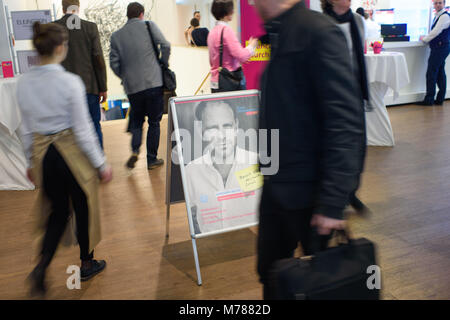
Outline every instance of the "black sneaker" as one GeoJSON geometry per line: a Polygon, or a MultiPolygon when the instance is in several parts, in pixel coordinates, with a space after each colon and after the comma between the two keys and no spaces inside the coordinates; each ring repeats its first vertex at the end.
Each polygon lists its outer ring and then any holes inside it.
{"type": "Polygon", "coordinates": [[[151,170],[158,167],[162,166],[164,164],[164,160],[160,159],[157,159],[152,162],[148,163],[148,170],[151,170]]]}
{"type": "Polygon", "coordinates": [[[45,295],[47,291],[44,280],[45,278],[45,272],[46,271],[41,268],[36,267],[27,278],[31,285],[30,294],[31,297],[41,296],[41,297],[45,295]]]}
{"type": "Polygon", "coordinates": [[[435,100],[434,105],[443,106],[444,102],[442,101],[436,101],[435,100]]]}
{"type": "Polygon", "coordinates": [[[91,267],[89,268],[81,268],[81,281],[86,281],[90,279],[105,269],[107,263],[103,260],[92,260],[91,263],[91,267]]]}
{"type": "Polygon", "coordinates": [[[126,164],[126,167],[129,169],[134,169],[135,167],[135,165],[138,160],[138,156],[135,154],[133,154],[129,159],[126,164]]]}

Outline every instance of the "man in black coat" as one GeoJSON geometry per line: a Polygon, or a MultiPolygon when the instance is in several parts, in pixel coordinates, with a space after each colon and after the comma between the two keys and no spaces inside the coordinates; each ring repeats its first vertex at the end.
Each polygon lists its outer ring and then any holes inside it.
{"type": "Polygon", "coordinates": [[[103,148],[103,139],[100,122],[101,118],[100,103],[106,101],[107,97],[107,77],[106,66],[103,55],[98,28],[96,24],[79,18],[78,13],[80,4],[78,0],[63,0],[62,4],[64,16],[55,22],[67,28],[69,34],[68,53],[66,59],[62,62],[62,66],[68,71],[80,76],[85,84],[89,109],[101,147],[103,148]]]}
{"type": "MultiPolygon", "coordinates": [[[[272,263],[279,259],[291,257],[300,242],[305,255],[326,247],[331,231],[345,228],[343,211],[348,202],[350,192],[354,190],[358,182],[359,172],[359,151],[364,130],[363,113],[356,88],[356,83],[351,70],[349,52],[344,35],[330,19],[317,12],[311,11],[300,0],[254,0],[255,4],[265,24],[271,48],[271,59],[261,80],[261,103],[260,128],[270,130],[279,129],[279,171],[274,174],[268,170],[270,165],[261,160],[261,169],[265,179],[260,208],[260,221],[258,239],[258,271],[264,287],[264,299],[271,299],[271,293],[267,286],[269,273],[272,263]]],[[[268,150],[271,158],[277,157],[270,151],[278,149],[269,144],[268,150]]]]}

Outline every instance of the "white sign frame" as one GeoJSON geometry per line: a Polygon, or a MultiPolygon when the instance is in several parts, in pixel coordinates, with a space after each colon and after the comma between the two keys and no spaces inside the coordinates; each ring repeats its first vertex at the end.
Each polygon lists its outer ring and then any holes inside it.
{"type": "MultiPolygon", "coordinates": [[[[192,217],[190,196],[187,187],[187,180],[184,161],[183,154],[179,124],[177,114],[176,103],[211,99],[224,98],[230,99],[245,96],[257,96],[259,100],[260,92],[257,90],[244,90],[242,91],[238,91],[212,94],[208,95],[183,97],[177,97],[171,98],[169,102],[170,106],[170,111],[173,121],[174,134],[176,139],[176,145],[181,174],[186,206],[189,228],[193,246],[193,251],[196,268],[197,271],[198,285],[202,285],[202,280],[200,270],[196,240],[201,238],[252,227],[258,225],[259,221],[252,223],[214,231],[195,234],[194,225],[192,217]]],[[[168,146],[167,152],[172,152],[171,145],[170,143],[168,146]]],[[[169,216],[167,216],[167,224],[168,222],[169,216]]],[[[258,114],[259,112],[259,105],[258,107],[258,114]]],[[[167,165],[171,165],[169,162],[167,165]]]]}

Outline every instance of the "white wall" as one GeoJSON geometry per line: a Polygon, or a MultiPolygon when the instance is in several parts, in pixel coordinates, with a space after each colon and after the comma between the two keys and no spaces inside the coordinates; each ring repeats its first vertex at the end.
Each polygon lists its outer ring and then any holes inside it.
{"type": "MultiPolygon", "coordinates": [[[[400,52],[404,53],[408,69],[410,81],[407,85],[400,90],[398,99],[394,100],[393,94],[392,90],[389,90],[385,98],[386,105],[405,104],[423,100],[426,90],[426,79],[427,61],[430,50],[427,46],[400,47],[389,48],[387,45],[386,51],[400,52]]],[[[446,65],[446,72],[448,76],[450,73],[450,66],[448,62],[446,65]]],[[[447,98],[449,95],[447,92],[447,98]]]]}
{"type": "MultiPolygon", "coordinates": [[[[184,46],[173,46],[170,62],[171,67],[176,74],[178,87],[177,90],[177,96],[193,96],[210,71],[208,48],[195,48],[184,46]]],[[[210,78],[208,78],[199,94],[203,93],[206,94],[210,93],[210,78]]]]}
{"type": "Polygon", "coordinates": [[[51,0],[4,0],[4,4],[8,6],[10,10],[10,11],[23,10],[33,10],[50,9],[51,5],[50,6],[51,0]]]}

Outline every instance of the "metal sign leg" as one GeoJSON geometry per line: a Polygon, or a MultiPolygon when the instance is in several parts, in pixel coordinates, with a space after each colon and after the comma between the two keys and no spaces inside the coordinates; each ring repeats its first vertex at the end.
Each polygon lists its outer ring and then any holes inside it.
{"type": "Polygon", "coordinates": [[[169,236],[169,220],[170,216],[171,196],[171,168],[172,162],[171,164],[172,159],[171,155],[172,149],[172,142],[171,137],[173,129],[172,124],[172,120],[170,106],[168,109],[167,136],[167,144],[166,167],[166,222],[166,238],[170,237],[169,236]]]}
{"type": "Polygon", "coordinates": [[[170,220],[169,222],[170,216],[170,204],[169,202],[166,206],[166,238],[169,238],[169,224],[170,220]]]}
{"type": "Polygon", "coordinates": [[[193,250],[195,262],[196,269],[198,281],[197,281],[199,286],[202,285],[202,280],[201,275],[199,262],[197,249],[196,240],[194,237],[192,240],[193,250]]]}

